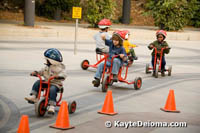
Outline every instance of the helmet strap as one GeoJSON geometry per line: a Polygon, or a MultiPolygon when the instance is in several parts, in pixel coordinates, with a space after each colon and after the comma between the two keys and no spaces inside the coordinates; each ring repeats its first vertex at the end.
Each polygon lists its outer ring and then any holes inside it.
{"type": "Polygon", "coordinates": [[[46,64],[49,68],[50,65],[52,65],[48,59],[46,59],[46,61],[45,66],[46,64]]]}
{"type": "Polygon", "coordinates": [[[106,31],[107,33],[108,27],[105,28],[101,29],[101,31],[106,31]]]}

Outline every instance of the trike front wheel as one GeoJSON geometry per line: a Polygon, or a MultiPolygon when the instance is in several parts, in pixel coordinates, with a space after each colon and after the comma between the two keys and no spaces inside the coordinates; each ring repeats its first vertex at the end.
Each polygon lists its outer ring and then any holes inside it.
{"type": "Polygon", "coordinates": [[[156,64],[155,73],[155,78],[158,78],[159,66],[159,64],[156,64]]]}
{"type": "Polygon", "coordinates": [[[45,106],[45,98],[40,98],[40,100],[39,101],[35,103],[35,112],[37,116],[41,117],[45,115],[47,108],[45,106]]]}
{"type": "Polygon", "coordinates": [[[103,80],[102,83],[102,92],[107,92],[109,83],[109,76],[107,75],[105,75],[103,80]]]}

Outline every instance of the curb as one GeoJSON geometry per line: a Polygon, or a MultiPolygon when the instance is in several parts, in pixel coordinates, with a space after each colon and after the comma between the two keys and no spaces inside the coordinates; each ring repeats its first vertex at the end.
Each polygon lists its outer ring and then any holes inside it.
{"type": "MultiPolygon", "coordinates": [[[[71,38],[74,38],[74,30],[75,24],[55,23],[50,23],[44,22],[46,23],[41,22],[35,24],[41,28],[36,28],[21,26],[15,25],[20,23],[18,22],[13,22],[8,24],[7,21],[0,21],[0,36],[3,37],[9,36],[10,38],[11,36],[18,37],[47,37],[66,38],[66,36],[67,36],[71,38]]],[[[155,32],[157,29],[156,27],[138,26],[117,25],[113,25],[112,28],[113,30],[118,29],[129,29],[134,38],[138,40],[142,39],[142,40],[146,39],[150,40],[155,38],[155,32]]],[[[178,32],[167,32],[168,36],[167,37],[168,40],[175,40],[194,41],[200,41],[200,31],[197,30],[199,29],[192,30],[188,29],[184,29],[184,31],[178,32]]],[[[98,30],[88,30],[88,24],[81,24],[80,23],[78,32],[79,39],[84,38],[92,38],[93,36],[98,30]]],[[[110,31],[111,33],[112,35],[112,31],[110,31]]]]}

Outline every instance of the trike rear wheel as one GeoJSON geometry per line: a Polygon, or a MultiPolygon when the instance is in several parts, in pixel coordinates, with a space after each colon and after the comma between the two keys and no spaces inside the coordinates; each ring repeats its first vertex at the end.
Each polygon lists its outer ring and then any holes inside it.
{"type": "Polygon", "coordinates": [[[145,72],[146,74],[151,73],[149,70],[149,64],[146,64],[146,68],[145,72]]]}
{"type": "Polygon", "coordinates": [[[81,68],[84,70],[87,70],[89,66],[87,65],[89,65],[89,61],[87,60],[83,60],[81,64],[81,68]]]}
{"type": "Polygon", "coordinates": [[[171,76],[172,68],[172,66],[169,66],[168,71],[168,76],[171,76]]]}
{"type": "Polygon", "coordinates": [[[76,110],[77,105],[76,102],[77,101],[71,101],[73,102],[69,101],[68,104],[68,106],[69,114],[73,114],[76,110]]]}
{"type": "Polygon", "coordinates": [[[135,90],[139,90],[141,88],[142,84],[142,78],[140,77],[136,77],[135,80],[134,86],[135,90]]]}

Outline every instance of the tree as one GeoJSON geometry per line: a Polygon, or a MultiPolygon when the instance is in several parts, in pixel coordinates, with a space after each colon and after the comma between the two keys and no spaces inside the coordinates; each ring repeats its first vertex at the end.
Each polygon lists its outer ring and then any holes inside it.
{"type": "Polygon", "coordinates": [[[194,15],[197,2],[197,0],[148,0],[146,6],[147,9],[149,14],[153,16],[155,23],[155,25],[159,27],[160,29],[171,30],[178,30],[182,29],[185,25],[187,25],[189,21],[193,16],[194,15]]]}
{"type": "Polygon", "coordinates": [[[104,18],[111,19],[114,13],[113,11],[114,9],[115,4],[113,0],[86,0],[85,4],[86,3],[87,3],[86,7],[87,21],[93,26],[91,27],[96,27],[98,26],[98,22],[102,19],[104,18]]]}
{"type": "Polygon", "coordinates": [[[193,9],[197,9],[195,11],[195,13],[191,19],[189,23],[191,25],[196,27],[200,27],[200,0],[197,0],[198,3],[197,3],[195,7],[197,7],[193,9]]]}
{"type": "Polygon", "coordinates": [[[36,13],[40,16],[45,16],[51,18],[55,17],[54,16],[55,11],[59,10],[57,9],[64,11],[70,12],[72,8],[72,6],[78,6],[80,4],[80,0],[36,0],[36,13]]]}

